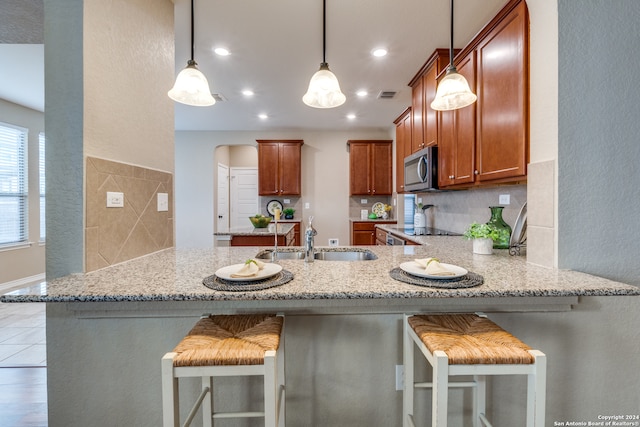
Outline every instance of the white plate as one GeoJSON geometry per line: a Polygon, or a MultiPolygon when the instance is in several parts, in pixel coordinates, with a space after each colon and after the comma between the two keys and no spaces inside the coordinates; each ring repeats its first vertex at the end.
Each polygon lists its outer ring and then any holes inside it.
{"type": "Polygon", "coordinates": [[[523,244],[526,240],[527,220],[527,203],[525,202],[522,207],[520,211],[514,226],[510,241],[510,246],[519,245],[523,244]]]}
{"type": "Polygon", "coordinates": [[[376,202],[372,207],[372,212],[376,214],[378,217],[382,217],[384,212],[385,212],[385,208],[384,204],[380,202],[376,202]]]}
{"type": "Polygon", "coordinates": [[[467,274],[469,272],[467,270],[461,267],[454,265],[444,263],[440,263],[441,266],[454,273],[454,275],[445,276],[439,275],[430,275],[425,272],[425,268],[421,266],[414,261],[411,261],[400,264],[400,268],[407,273],[416,276],[431,279],[452,279],[461,277],[467,274]]]}
{"type": "Polygon", "coordinates": [[[244,263],[232,265],[218,269],[215,273],[215,275],[222,279],[230,281],[254,281],[268,278],[274,276],[282,270],[282,266],[278,264],[270,263],[265,263],[264,268],[259,271],[257,275],[248,277],[231,277],[231,274],[237,273],[244,265],[244,263]]]}

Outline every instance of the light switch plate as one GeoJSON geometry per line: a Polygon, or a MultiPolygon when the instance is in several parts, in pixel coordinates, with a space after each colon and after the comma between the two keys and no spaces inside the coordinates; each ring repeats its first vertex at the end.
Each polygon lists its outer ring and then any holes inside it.
{"type": "Polygon", "coordinates": [[[159,212],[168,211],[168,193],[157,193],[157,211],[159,212]]]}
{"type": "Polygon", "coordinates": [[[106,204],[108,208],[120,208],[124,207],[124,194],[121,192],[107,192],[107,199],[106,204]]]}
{"type": "Polygon", "coordinates": [[[310,204],[309,202],[305,202],[304,207],[306,209],[310,209],[310,204]]]}
{"type": "Polygon", "coordinates": [[[330,247],[335,247],[339,246],[339,239],[337,238],[331,238],[327,240],[330,247]]]}
{"type": "Polygon", "coordinates": [[[361,199],[361,204],[363,204],[363,205],[368,203],[368,200],[366,199],[361,199]]]}
{"type": "Polygon", "coordinates": [[[510,195],[508,194],[503,194],[499,195],[499,204],[502,205],[509,205],[510,203],[510,195]]]}

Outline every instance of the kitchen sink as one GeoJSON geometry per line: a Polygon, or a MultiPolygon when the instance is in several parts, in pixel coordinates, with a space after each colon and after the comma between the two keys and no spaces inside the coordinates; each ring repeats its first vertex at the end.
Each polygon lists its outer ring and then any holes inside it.
{"type": "MultiPolygon", "coordinates": [[[[376,260],[377,256],[371,251],[367,249],[341,248],[323,248],[316,251],[314,255],[314,260],[327,261],[361,261],[376,260]]],[[[277,259],[282,260],[304,260],[304,251],[300,250],[287,250],[277,251],[277,259]]],[[[273,250],[264,250],[259,252],[256,256],[257,259],[266,260],[271,260],[273,250]]]]}
{"type": "Polygon", "coordinates": [[[361,261],[374,260],[378,257],[372,252],[368,250],[360,251],[353,250],[341,251],[323,251],[315,252],[314,257],[316,260],[335,261],[361,261]]]}

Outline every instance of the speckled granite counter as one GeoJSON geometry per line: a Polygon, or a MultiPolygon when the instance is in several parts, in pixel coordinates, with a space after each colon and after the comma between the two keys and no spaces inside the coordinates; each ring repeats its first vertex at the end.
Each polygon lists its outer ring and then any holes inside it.
{"type": "MultiPolygon", "coordinates": [[[[263,236],[274,235],[274,231],[277,225],[273,222],[264,228],[256,228],[250,225],[245,227],[234,227],[224,231],[216,231],[213,235],[220,236],[263,236]]],[[[289,233],[294,227],[293,223],[278,222],[277,227],[277,233],[279,236],[283,236],[289,233]]]]}
{"type": "Polygon", "coordinates": [[[211,290],[202,284],[202,280],[224,266],[239,263],[256,255],[258,247],[232,247],[207,250],[166,250],[101,270],[84,274],[77,274],[50,281],[40,294],[9,293],[0,299],[6,302],[34,301],[55,302],[94,301],[177,301],[284,300],[292,302],[302,300],[342,300],[464,298],[542,297],[629,295],[640,295],[640,288],[577,272],[553,270],[527,264],[524,257],[510,257],[506,251],[498,251],[493,255],[474,255],[471,251],[471,243],[459,237],[442,237],[420,236],[421,246],[375,246],[369,247],[379,258],[375,260],[354,262],[317,260],[312,263],[296,260],[279,260],[283,268],[293,273],[295,279],[279,287],[253,292],[224,292],[211,290]],[[443,262],[461,266],[484,277],[484,285],[463,289],[439,289],[406,284],[392,279],[388,272],[406,261],[431,256],[437,257],[443,262]]]}

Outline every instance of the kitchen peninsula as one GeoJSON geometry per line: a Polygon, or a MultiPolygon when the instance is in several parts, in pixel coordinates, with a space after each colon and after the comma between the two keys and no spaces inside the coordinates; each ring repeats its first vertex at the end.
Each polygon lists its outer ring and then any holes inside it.
{"type": "MultiPolygon", "coordinates": [[[[241,227],[234,227],[224,231],[215,231],[214,236],[225,236],[229,238],[230,246],[273,246],[277,235],[277,241],[279,246],[290,246],[294,244],[295,240],[295,225],[291,223],[272,223],[264,228],[256,228],[251,226],[241,227]]],[[[217,240],[219,246],[225,240],[217,240]]]]}
{"type": "MultiPolygon", "coordinates": [[[[160,424],[160,357],[177,343],[202,313],[284,312],[287,318],[287,400],[297,404],[287,406],[287,422],[293,425],[399,426],[399,394],[394,390],[393,367],[401,362],[401,313],[409,312],[485,311],[500,323],[501,315],[516,317],[505,326],[529,341],[540,339],[539,316],[565,312],[569,322],[574,314],[577,318],[584,298],[612,299],[640,294],[639,288],[581,273],[530,266],[522,257],[511,257],[503,250],[492,256],[472,255],[469,243],[458,237],[423,237],[423,246],[359,247],[373,251],[378,259],[360,262],[281,260],[280,265],[294,275],[293,280],[281,286],[254,292],[222,292],[207,288],[201,282],[219,268],[255,257],[261,247],[225,247],[197,250],[169,249],[94,272],[67,276],[50,282],[38,293],[15,292],[1,297],[2,302],[47,302],[47,331],[50,425],[121,425],[154,426],[160,424]],[[406,261],[429,256],[466,268],[484,277],[483,285],[464,289],[438,289],[400,283],[390,277],[389,271],[406,261]],[[336,422],[345,411],[353,415],[353,421],[336,422]]],[[[227,405],[245,396],[230,385],[219,398],[227,405]]],[[[198,390],[196,385],[184,391],[187,396],[198,390]]],[[[555,387],[552,379],[549,386],[551,396],[555,387]]]]}

